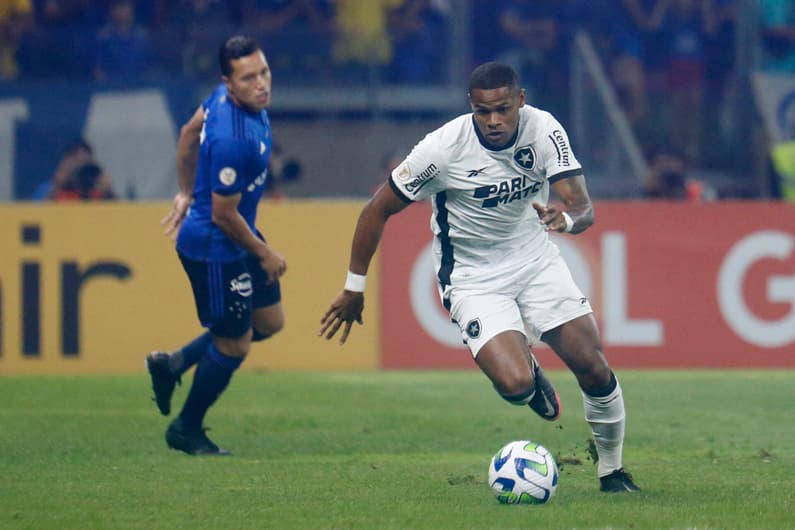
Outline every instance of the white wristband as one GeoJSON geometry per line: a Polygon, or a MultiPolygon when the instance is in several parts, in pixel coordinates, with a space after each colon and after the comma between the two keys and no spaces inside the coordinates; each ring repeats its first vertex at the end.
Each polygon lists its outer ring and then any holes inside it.
{"type": "Polygon", "coordinates": [[[573,220],[572,219],[568,213],[564,211],[563,213],[562,211],[562,216],[564,217],[565,223],[565,227],[563,231],[567,233],[571,232],[573,228],[574,224],[573,220]]]}
{"type": "Polygon", "coordinates": [[[347,274],[344,290],[355,292],[364,292],[366,283],[366,275],[361,275],[353,273],[349,271],[347,274]]]}

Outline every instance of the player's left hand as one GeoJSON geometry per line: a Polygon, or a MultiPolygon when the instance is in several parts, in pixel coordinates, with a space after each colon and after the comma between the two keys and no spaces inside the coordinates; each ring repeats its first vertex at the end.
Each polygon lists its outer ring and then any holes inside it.
{"type": "Polygon", "coordinates": [[[364,294],[359,292],[355,292],[343,290],[334,300],[329,308],[321,320],[321,327],[317,335],[322,337],[325,333],[325,338],[330,341],[344,323],[344,327],[340,339],[340,345],[345,343],[352,327],[353,321],[363,324],[362,314],[364,306],[364,294]]]}
{"type": "Polygon", "coordinates": [[[192,197],[180,191],[174,198],[171,210],[161,221],[161,225],[165,227],[165,235],[169,236],[172,240],[176,240],[181,224],[192,201],[192,197]]]}
{"type": "Polygon", "coordinates": [[[536,211],[540,220],[546,231],[553,231],[564,232],[566,225],[566,221],[561,210],[553,205],[549,205],[545,206],[536,201],[531,204],[536,211]]]}

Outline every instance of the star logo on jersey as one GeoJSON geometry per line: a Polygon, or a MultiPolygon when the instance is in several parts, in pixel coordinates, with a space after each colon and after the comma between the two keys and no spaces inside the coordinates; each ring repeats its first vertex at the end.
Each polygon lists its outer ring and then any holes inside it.
{"type": "Polygon", "coordinates": [[[466,333],[470,338],[475,339],[479,337],[481,333],[482,326],[480,321],[477,317],[476,319],[470,320],[466,326],[466,333]]]}
{"type": "Polygon", "coordinates": [[[513,157],[515,162],[521,167],[525,169],[533,169],[535,164],[535,153],[532,147],[528,145],[529,146],[523,146],[516,150],[513,157]]]}
{"type": "Polygon", "coordinates": [[[468,178],[472,178],[482,173],[486,168],[487,167],[485,167],[478,169],[469,171],[466,177],[468,178]]]}

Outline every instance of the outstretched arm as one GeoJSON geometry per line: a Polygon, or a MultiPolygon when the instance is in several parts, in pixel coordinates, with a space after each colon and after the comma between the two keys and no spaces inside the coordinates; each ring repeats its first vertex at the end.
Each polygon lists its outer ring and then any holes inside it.
{"type": "MultiPolygon", "coordinates": [[[[349,268],[349,273],[362,277],[366,275],[370,263],[382,236],[384,227],[389,217],[403,210],[408,204],[397,195],[388,184],[383,184],[363,209],[359,217],[353,238],[349,268]]],[[[346,288],[335,298],[321,320],[321,327],[317,335],[332,339],[344,323],[344,327],[339,343],[344,344],[349,334],[354,321],[362,323],[362,313],[364,306],[363,283],[360,290],[349,290],[358,288],[346,284],[346,288]]]]}
{"type": "Polygon", "coordinates": [[[592,225],[594,221],[594,210],[585,183],[584,175],[560,179],[551,185],[552,189],[561,200],[565,209],[562,210],[553,205],[544,206],[537,202],[532,203],[546,229],[561,232],[568,232],[576,234],[582,232],[592,225]]]}
{"type": "Polygon", "coordinates": [[[177,146],[177,169],[179,190],[173,202],[171,211],[162,219],[161,224],[166,227],[165,233],[173,238],[177,236],[178,230],[191,202],[199,151],[200,135],[204,120],[203,107],[199,107],[189,121],[181,128],[177,146]]]}

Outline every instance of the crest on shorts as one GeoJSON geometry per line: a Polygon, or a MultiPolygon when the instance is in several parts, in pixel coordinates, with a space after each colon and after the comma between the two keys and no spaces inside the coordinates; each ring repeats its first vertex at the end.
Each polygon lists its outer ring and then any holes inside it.
{"type": "Polygon", "coordinates": [[[482,327],[480,320],[477,318],[470,320],[467,324],[465,329],[467,334],[470,338],[475,339],[479,337],[481,333],[482,327]]]}

